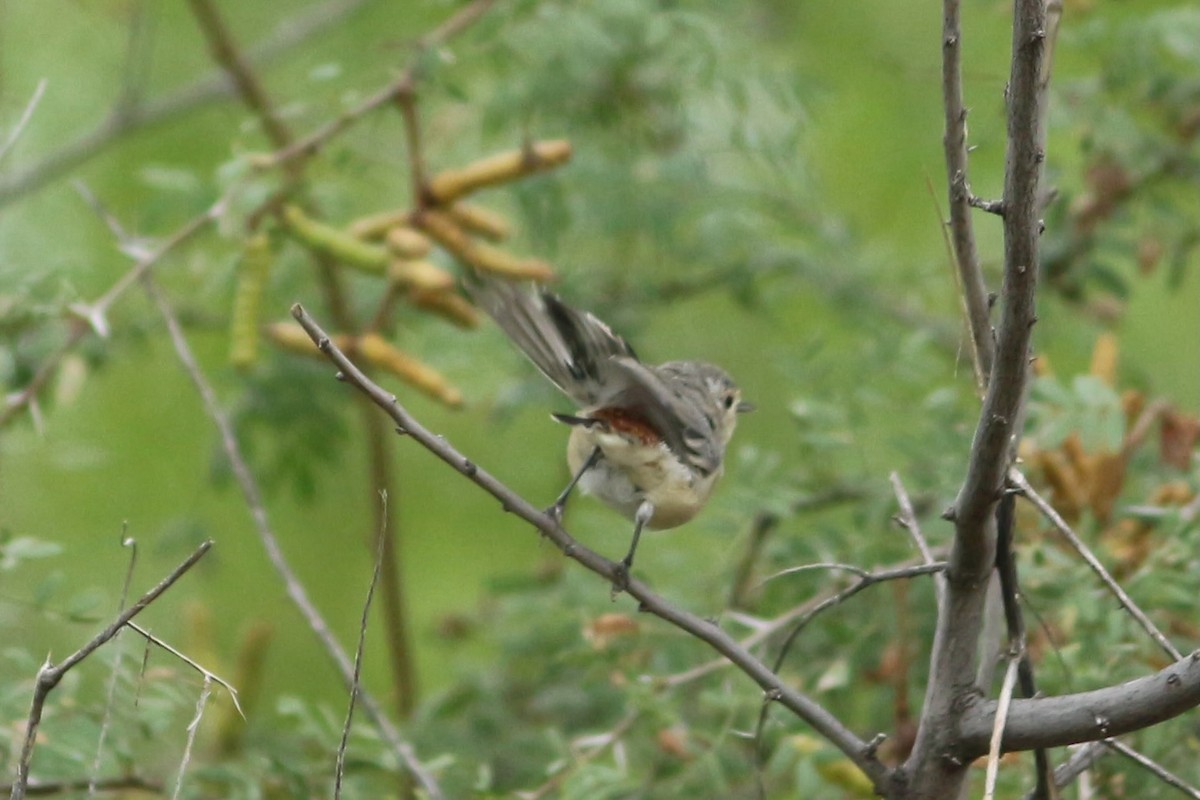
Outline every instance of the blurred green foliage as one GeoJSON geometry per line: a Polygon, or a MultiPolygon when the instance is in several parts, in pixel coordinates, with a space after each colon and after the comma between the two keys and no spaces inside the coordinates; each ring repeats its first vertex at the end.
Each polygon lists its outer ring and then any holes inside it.
{"type": "MultiPolygon", "coordinates": [[[[934,547],[950,533],[937,515],[956,495],[978,408],[972,368],[944,243],[938,4],[511,0],[498,5],[451,45],[423,54],[417,96],[430,169],[451,168],[531,139],[569,138],[571,165],[479,196],[519,226],[512,249],[555,261],[562,295],[613,324],[650,361],[699,356],[727,366],[760,409],[738,429],[721,491],[699,520],[643,543],[637,572],[674,601],[740,634],[846,582],[838,572],[812,571],[761,582],[785,568],[820,561],[876,566],[913,558],[911,542],[895,526],[889,472],[900,473],[934,547]],[[753,590],[738,615],[728,610],[735,570],[749,549],[753,590]],[[775,520],[762,542],[752,532],[763,514],[775,520]]],[[[45,652],[61,659],[116,611],[122,522],[145,545],[136,578],[148,586],[205,535],[218,543],[207,562],[146,613],[156,632],[227,678],[263,686],[230,750],[215,746],[229,704],[216,692],[184,785],[184,797],[329,796],[346,696],[265,561],[214,435],[150,305],[135,291],[112,310],[110,338],[85,337],[30,412],[0,433],[0,716],[0,763],[13,764],[34,675],[45,652]],[[265,620],[277,627],[264,667],[239,674],[244,631],[265,620]]],[[[452,797],[676,798],[781,796],[856,797],[861,791],[836,752],[776,708],[754,742],[762,693],[728,667],[672,687],[665,681],[711,659],[705,647],[617,599],[410,441],[394,444],[402,550],[423,697],[403,729],[452,797]]],[[[1032,390],[1030,445],[1048,453],[1076,439],[1086,454],[1116,451],[1127,431],[1123,392],[1164,399],[1193,418],[1200,403],[1197,251],[1200,12],[1183,2],[1067,2],[1052,94],[1039,351],[1057,367],[1032,390]],[[1088,373],[1088,359],[1102,330],[1123,345],[1115,384],[1088,373]]],[[[372,562],[373,507],[356,404],[325,365],[270,348],[249,374],[229,368],[227,325],[246,216],[285,181],[281,172],[255,172],[252,158],[271,149],[252,114],[227,96],[126,136],[71,171],[134,236],[165,237],[232,187],[238,190],[218,227],[155,269],[236,426],[288,556],[343,642],[353,642],[372,562]]],[[[43,77],[49,89],[0,171],[0,374],[6,393],[19,391],[66,338],[73,304],[102,294],[130,263],[65,178],[19,199],[5,195],[8,180],[104,121],[124,90],[168,98],[213,69],[185,3],[0,3],[0,142],[43,77]]],[[[404,307],[391,336],[467,392],[468,409],[449,412],[398,383],[388,385],[422,419],[527,497],[548,503],[566,479],[561,431],[545,414],[570,409],[491,329],[467,333],[404,307]]],[[[817,618],[800,636],[782,672],[866,736],[897,729],[919,707],[934,616],[928,581],[876,587],[817,618]]],[[[40,780],[80,778],[90,772],[115,648],[126,648],[101,771],[172,785],[201,680],[156,651],[147,670],[129,635],[84,664],[55,692],[33,768],[40,780]]],[[[1032,516],[1022,516],[1019,552],[1044,692],[1089,689],[1146,673],[1160,658],[1113,602],[1032,516]]],[[[459,5],[431,0],[405,5],[371,2],[259,69],[283,119],[300,134],[316,129],[393,79],[421,37],[459,5]]],[[[1194,493],[1197,473],[1163,462],[1152,442],[1132,455],[1117,490],[1115,522],[1084,512],[1074,522],[1176,641],[1195,641],[1196,526],[1161,497],[1172,484],[1194,493]],[[1122,508],[1160,502],[1168,514],[1138,526],[1122,508]]],[[[400,116],[385,107],[334,139],[307,168],[306,194],[336,225],[410,202],[400,116]]],[[[974,0],[963,8],[975,191],[993,197],[1002,185],[1007,6],[974,0]]],[[[283,242],[264,292],[264,321],[282,320],[295,300],[326,319],[319,282],[303,249],[283,242]]],[[[345,797],[401,795],[393,756],[360,713],[349,748],[345,797]]],[[[260,42],[309,6],[294,1],[218,4],[241,43],[260,42]]],[[[1184,719],[1131,739],[1195,783],[1197,738],[1184,719]]],[[[612,555],[626,546],[627,525],[594,502],[576,500],[567,524],[587,544],[612,555]]],[[[1097,772],[1109,796],[1168,797],[1163,785],[1111,758],[1097,772]]],[[[378,612],[368,634],[365,684],[385,699],[391,690],[378,612]]],[[[999,223],[977,219],[989,286],[1000,281],[999,223]]],[[[348,307],[359,316],[376,308],[381,281],[347,277],[348,307]]],[[[1003,769],[1003,797],[1030,783],[1026,762],[1003,769]]]]}

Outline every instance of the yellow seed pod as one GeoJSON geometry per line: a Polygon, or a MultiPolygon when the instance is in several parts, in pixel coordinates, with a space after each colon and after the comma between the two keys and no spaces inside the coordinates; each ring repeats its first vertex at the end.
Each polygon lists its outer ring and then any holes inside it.
{"type": "Polygon", "coordinates": [[[455,284],[454,276],[426,260],[397,259],[389,265],[388,274],[389,280],[403,286],[426,291],[447,291],[454,288],[455,284]]]}
{"type": "Polygon", "coordinates": [[[397,226],[388,231],[385,242],[390,252],[401,258],[408,259],[418,259],[426,257],[432,248],[429,239],[418,231],[406,226],[397,226]]]}
{"type": "Polygon", "coordinates": [[[284,350],[310,356],[320,356],[319,350],[301,326],[293,322],[275,322],[262,327],[266,338],[284,350]]]}
{"type": "Polygon", "coordinates": [[[553,168],[566,162],[571,156],[571,144],[565,140],[532,142],[522,148],[501,153],[475,161],[461,168],[446,170],[432,177],[425,188],[430,200],[437,204],[448,204],[461,197],[483,188],[511,181],[524,176],[553,168]]]}
{"type": "Polygon", "coordinates": [[[447,209],[450,216],[465,230],[493,241],[501,241],[507,238],[511,232],[511,227],[505,217],[499,213],[478,205],[464,202],[454,204],[447,209]]]}
{"type": "Polygon", "coordinates": [[[451,291],[433,291],[414,288],[407,296],[411,304],[420,309],[439,315],[460,328],[471,329],[479,326],[479,317],[474,307],[465,298],[451,291]]]}
{"type": "Polygon", "coordinates": [[[552,267],[545,261],[534,258],[521,258],[501,249],[482,243],[473,243],[473,265],[482,270],[514,280],[531,280],[537,282],[553,282],[557,277],[552,267]]]}
{"type": "Polygon", "coordinates": [[[230,363],[238,369],[246,369],[252,366],[257,359],[260,317],[263,297],[274,255],[269,236],[264,232],[259,232],[245,241],[237,271],[230,325],[230,363]]]}
{"type": "Polygon", "coordinates": [[[404,224],[409,216],[408,210],[390,210],[365,216],[358,219],[349,224],[346,229],[348,233],[356,238],[368,241],[377,241],[383,239],[392,228],[404,224]]]}
{"type": "Polygon", "coordinates": [[[347,266],[378,274],[384,272],[390,259],[386,248],[363,242],[344,231],[311,218],[296,206],[287,206],[281,215],[282,221],[293,237],[310,249],[328,255],[347,266]]]}
{"type": "Polygon", "coordinates": [[[458,260],[472,267],[511,279],[524,279],[542,282],[552,281],[557,277],[548,263],[537,259],[520,258],[493,246],[472,240],[448,215],[437,211],[424,211],[417,220],[425,231],[458,260]]]}
{"type": "Polygon", "coordinates": [[[369,364],[392,374],[431,397],[453,407],[461,406],[463,399],[461,392],[450,384],[438,371],[423,362],[405,353],[377,334],[369,333],[358,338],[355,343],[355,351],[369,364]]]}

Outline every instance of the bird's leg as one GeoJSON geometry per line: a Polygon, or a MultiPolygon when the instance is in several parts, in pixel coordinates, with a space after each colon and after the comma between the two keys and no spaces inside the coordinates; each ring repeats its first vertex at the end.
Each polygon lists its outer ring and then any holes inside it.
{"type": "Polygon", "coordinates": [[[614,594],[627,588],[630,572],[642,530],[653,516],[655,509],[654,505],[649,500],[645,500],[639,505],[634,518],[635,526],[630,547],[626,555],[616,566],[613,587],[614,594]]]}
{"type": "Polygon", "coordinates": [[[602,455],[601,449],[597,445],[572,478],[568,484],[545,513],[561,523],[568,497],[585,473],[596,465],[602,455]]]}

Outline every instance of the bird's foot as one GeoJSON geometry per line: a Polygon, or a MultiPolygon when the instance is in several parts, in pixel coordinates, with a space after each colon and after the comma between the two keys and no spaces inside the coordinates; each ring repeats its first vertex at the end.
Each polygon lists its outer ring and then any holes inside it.
{"type": "Polygon", "coordinates": [[[630,578],[631,560],[627,558],[614,564],[613,573],[613,580],[610,599],[615,601],[617,596],[628,589],[630,578]]]}
{"type": "Polygon", "coordinates": [[[543,513],[554,521],[556,525],[562,526],[565,507],[565,503],[557,502],[544,509],[543,513]]]}

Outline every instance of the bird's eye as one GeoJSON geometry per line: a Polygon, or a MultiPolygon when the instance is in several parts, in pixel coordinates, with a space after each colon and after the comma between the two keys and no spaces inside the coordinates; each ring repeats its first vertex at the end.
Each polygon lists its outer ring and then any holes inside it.
{"type": "Polygon", "coordinates": [[[735,403],[734,395],[726,395],[723,401],[723,405],[726,410],[732,409],[735,403]]]}

